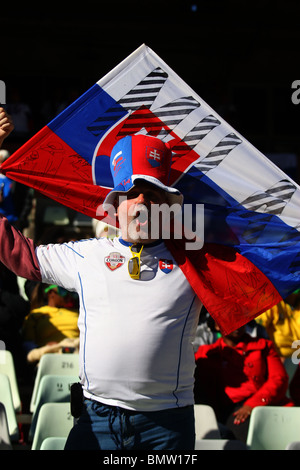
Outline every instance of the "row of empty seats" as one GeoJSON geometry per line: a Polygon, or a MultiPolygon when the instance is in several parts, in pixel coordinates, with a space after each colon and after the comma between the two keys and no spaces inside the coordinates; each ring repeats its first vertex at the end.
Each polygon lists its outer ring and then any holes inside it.
{"type": "MultiPolygon", "coordinates": [[[[59,415],[55,411],[47,427],[53,432],[53,426],[50,426],[51,422],[57,421],[58,426],[64,430],[69,429],[73,424],[73,419],[70,413],[70,385],[78,381],[79,359],[78,354],[46,354],[41,358],[36,375],[30,404],[31,420],[29,435],[29,439],[32,443],[32,448],[35,449],[41,445],[38,435],[41,431],[41,426],[38,422],[40,411],[44,404],[52,403],[65,405],[59,415]],[[62,420],[64,417],[69,419],[62,420]],[[65,420],[67,423],[64,427],[65,420]]],[[[12,355],[9,351],[0,350],[0,402],[1,406],[0,437],[0,450],[12,448],[12,444],[19,441],[20,435],[17,417],[20,417],[22,409],[20,396],[15,371],[12,355]]]]}
{"type": "Polygon", "coordinates": [[[70,387],[72,383],[78,382],[79,358],[79,354],[45,354],[41,359],[38,368],[34,384],[30,405],[30,410],[32,413],[32,419],[29,434],[29,438],[32,442],[31,450],[58,450],[58,447],[63,447],[67,436],[73,425],[74,421],[70,411],[70,387]]]}
{"type": "MultiPolygon", "coordinates": [[[[255,408],[250,418],[250,423],[247,444],[234,440],[221,439],[218,428],[217,422],[213,410],[209,406],[203,405],[195,405],[196,439],[195,450],[293,450],[300,449],[300,408],[292,407],[274,407],[268,406],[255,408]]],[[[45,450],[62,448],[70,430],[73,425],[73,419],[70,413],[70,408],[67,403],[49,403],[43,405],[39,413],[38,426],[36,431],[32,448],[34,450],[40,449],[45,450]]]]}

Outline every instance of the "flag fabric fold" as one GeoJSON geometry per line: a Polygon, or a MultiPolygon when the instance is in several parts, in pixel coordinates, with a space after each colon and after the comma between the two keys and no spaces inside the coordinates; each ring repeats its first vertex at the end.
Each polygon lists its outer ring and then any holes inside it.
{"type": "Polygon", "coordinates": [[[184,206],[204,204],[204,247],[198,251],[185,250],[182,240],[169,240],[168,245],[195,290],[225,334],[244,324],[300,287],[300,187],[233,128],[206,103],[149,47],[142,45],[13,154],[1,167],[1,171],[10,178],[33,188],[64,205],[99,220],[108,218],[101,205],[113,185],[109,167],[109,156],[112,148],[118,140],[126,135],[141,133],[155,136],[170,144],[173,153],[170,183],[184,194],[184,206]]]}

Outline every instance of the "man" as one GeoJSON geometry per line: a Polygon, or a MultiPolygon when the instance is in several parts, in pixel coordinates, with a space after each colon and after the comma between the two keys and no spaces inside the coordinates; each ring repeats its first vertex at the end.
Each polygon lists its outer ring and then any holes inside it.
{"type": "MultiPolygon", "coordinates": [[[[105,238],[35,247],[32,242],[16,231],[3,218],[0,225],[1,258],[8,267],[22,276],[61,286],[70,291],[76,291],[80,299],[80,311],[78,324],[80,331],[80,388],[83,392],[83,404],[78,421],[71,431],[65,449],[95,449],[192,450],[194,446],[193,386],[194,360],[192,341],[194,337],[202,304],[162,239],[162,215],[153,216],[155,207],[163,205],[180,207],[183,199],[179,191],[167,185],[171,163],[171,151],[168,145],[153,137],[140,135],[123,138],[115,145],[110,158],[114,187],[102,205],[110,215],[116,213],[122,236],[113,240],[105,238]]],[[[0,137],[12,130],[7,117],[0,112],[0,137]]]]}

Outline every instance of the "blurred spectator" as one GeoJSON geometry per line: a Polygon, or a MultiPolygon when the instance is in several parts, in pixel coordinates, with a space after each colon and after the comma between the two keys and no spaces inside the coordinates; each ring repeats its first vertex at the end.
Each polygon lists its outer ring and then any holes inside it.
{"type": "Polygon", "coordinates": [[[47,349],[45,346],[52,346],[57,344],[66,339],[78,339],[79,333],[77,324],[78,320],[78,296],[56,285],[47,285],[40,283],[35,286],[31,295],[31,310],[29,314],[25,319],[22,331],[23,340],[28,362],[34,362],[40,359],[41,355],[45,353],[47,349]]]}
{"type": "MultiPolygon", "coordinates": [[[[199,321],[196,332],[195,338],[193,342],[194,352],[196,352],[201,345],[214,343],[216,340],[222,336],[219,330],[216,326],[214,321],[207,311],[203,305],[199,318],[199,321]]],[[[249,322],[245,326],[245,330],[250,336],[255,337],[259,337],[269,339],[265,328],[258,324],[254,320],[249,322]]]]}
{"type": "Polygon", "coordinates": [[[283,360],[293,354],[294,350],[291,346],[295,340],[300,339],[300,288],[287,298],[279,303],[256,318],[256,322],[266,329],[269,339],[272,340],[278,353],[283,360]]]}
{"type": "Polygon", "coordinates": [[[232,436],[246,442],[250,416],[253,408],[257,406],[276,405],[294,405],[286,396],[288,384],[288,376],[272,342],[263,338],[252,337],[245,332],[245,326],[228,335],[220,337],[214,344],[200,346],[195,355],[196,362],[195,379],[195,403],[202,403],[212,406],[223,429],[228,429],[229,434],[223,434],[224,438],[232,436]]]}
{"type": "Polygon", "coordinates": [[[221,334],[215,327],[215,323],[214,321],[207,311],[204,306],[203,306],[199,316],[199,320],[195,336],[193,343],[194,352],[196,352],[201,345],[210,344],[214,343],[220,336],[221,338],[221,334]]]}

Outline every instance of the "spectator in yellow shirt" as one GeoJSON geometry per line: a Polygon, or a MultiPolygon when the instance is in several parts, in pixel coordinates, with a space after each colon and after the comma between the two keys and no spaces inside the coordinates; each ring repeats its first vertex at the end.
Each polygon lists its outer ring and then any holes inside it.
{"type": "Polygon", "coordinates": [[[39,360],[42,354],[49,352],[59,352],[62,347],[78,347],[79,339],[77,298],[73,294],[62,288],[56,285],[49,285],[40,284],[36,286],[36,291],[32,298],[32,306],[36,306],[30,312],[24,321],[22,333],[25,350],[27,354],[27,360],[30,362],[35,362],[39,360]]]}
{"type": "Polygon", "coordinates": [[[298,289],[286,299],[262,314],[256,318],[257,323],[261,325],[266,329],[268,336],[273,342],[279,354],[283,360],[286,358],[291,356],[295,350],[292,346],[294,341],[300,339],[300,289],[298,289]]]}

